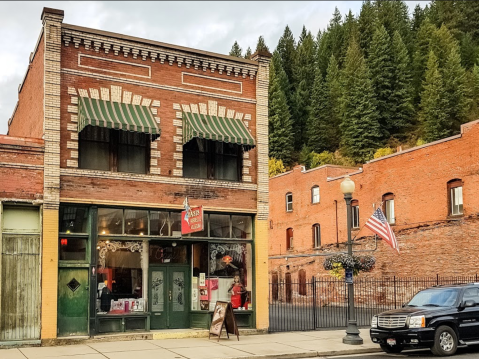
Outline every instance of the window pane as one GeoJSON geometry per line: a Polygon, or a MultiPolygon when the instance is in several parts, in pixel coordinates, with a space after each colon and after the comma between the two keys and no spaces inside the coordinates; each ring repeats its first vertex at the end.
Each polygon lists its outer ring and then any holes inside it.
{"type": "Polygon", "coordinates": [[[206,144],[206,140],[197,138],[195,138],[186,143],[183,147],[183,176],[189,178],[207,178],[207,161],[206,144]]]}
{"type": "Polygon", "coordinates": [[[156,264],[170,263],[175,264],[188,264],[187,255],[187,245],[178,245],[174,247],[170,245],[171,246],[150,243],[149,250],[149,262],[156,264]]]}
{"type": "Polygon", "coordinates": [[[98,208],[98,234],[123,234],[123,209],[105,208],[98,208]]]}
{"type": "Polygon", "coordinates": [[[118,172],[138,173],[145,174],[146,172],[146,147],[135,146],[125,145],[119,145],[118,160],[118,172]]]}
{"type": "MultiPolygon", "coordinates": [[[[105,242],[99,241],[100,264],[97,271],[98,275],[98,293],[100,301],[100,307],[99,311],[103,313],[118,314],[128,312],[141,312],[145,310],[145,304],[142,295],[142,275],[143,273],[141,265],[142,261],[142,253],[135,251],[132,252],[130,248],[118,248],[125,245],[120,242],[111,242],[108,248],[105,242]]],[[[141,242],[136,242],[141,246],[141,242]]]]}
{"type": "Polygon", "coordinates": [[[88,213],[88,209],[68,206],[60,207],[60,221],[59,225],[60,229],[60,232],[71,233],[87,233],[88,213]]]}
{"type": "Polygon", "coordinates": [[[252,217],[250,216],[245,216],[233,215],[232,218],[232,234],[233,238],[250,239],[252,239],[252,217]]]}
{"type": "Polygon", "coordinates": [[[138,235],[148,235],[148,211],[144,210],[125,210],[125,234],[138,235]]]}
{"type": "Polygon", "coordinates": [[[84,261],[86,260],[86,256],[88,240],[85,238],[75,238],[61,237],[59,241],[59,260],[73,260],[84,261]]]}
{"type": "Polygon", "coordinates": [[[230,238],[230,215],[209,214],[210,226],[210,237],[230,238]]]}
{"type": "Polygon", "coordinates": [[[17,206],[14,207],[6,205],[3,209],[3,223],[0,223],[3,227],[3,230],[13,232],[39,232],[41,229],[41,225],[39,215],[39,207],[17,206]]]}
{"type": "Polygon", "coordinates": [[[110,169],[110,129],[94,126],[87,126],[80,132],[79,155],[79,164],[80,168],[89,169],[109,171],[110,169]]]}
{"type": "Polygon", "coordinates": [[[293,209],[292,199],[292,194],[287,194],[286,197],[286,210],[288,211],[292,211],[293,209]]]}
{"type": "Polygon", "coordinates": [[[452,214],[455,215],[462,214],[463,212],[463,202],[462,191],[462,187],[456,187],[451,189],[451,196],[452,214]]]}
{"type": "Polygon", "coordinates": [[[181,236],[181,212],[170,212],[170,218],[171,232],[171,236],[176,236],[174,237],[181,236]]]}
{"type": "Polygon", "coordinates": [[[387,200],[386,203],[386,215],[388,222],[388,223],[393,224],[395,223],[394,206],[394,200],[387,200]]]}
{"type": "Polygon", "coordinates": [[[352,213],[352,227],[355,228],[359,228],[359,206],[353,206],[351,207],[352,213]]]}
{"type": "MultiPolygon", "coordinates": [[[[192,268],[193,266],[192,277],[192,291],[191,296],[192,310],[209,310],[209,301],[207,297],[203,299],[203,307],[201,306],[200,291],[201,291],[200,284],[200,274],[206,278],[208,275],[208,266],[209,262],[208,247],[208,243],[198,243],[192,245],[193,257],[193,261],[192,268]]],[[[203,294],[208,292],[203,290],[203,294]]],[[[205,289],[206,285],[201,287],[205,289]]]]}
{"type": "Polygon", "coordinates": [[[312,190],[312,203],[319,203],[320,199],[319,191],[319,187],[313,187],[312,190]]]}
{"type": "Polygon", "coordinates": [[[169,212],[151,211],[150,214],[150,234],[152,235],[165,236],[169,236],[169,212]]]}
{"type": "Polygon", "coordinates": [[[241,307],[250,309],[249,304],[251,301],[252,275],[251,244],[216,244],[212,243],[210,246],[210,276],[206,284],[207,290],[205,294],[210,304],[214,305],[217,300],[231,302],[234,310],[241,307]]]}
{"type": "Polygon", "coordinates": [[[215,142],[215,159],[214,174],[214,178],[220,180],[226,180],[237,181],[239,180],[238,173],[238,145],[229,143],[215,142]]]}

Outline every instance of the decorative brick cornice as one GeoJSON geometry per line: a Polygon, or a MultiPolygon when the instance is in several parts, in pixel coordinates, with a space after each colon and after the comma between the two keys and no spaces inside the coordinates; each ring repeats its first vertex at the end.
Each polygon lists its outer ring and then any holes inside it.
{"type": "Polygon", "coordinates": [[[184,65],[187,68],[193,67],[197,70],[201,68],[205,72],[209,69],[213,74],[217,69],[219,74],[238,77],[239,73],[245,79],[247,75],[253,81],[258,70],[258,66],[248,63],[229,61],[222,58],[198,54],[191,52],[170,49],[127,40],[119,38],[110,37],[95,33],[90,33],[67,28],[62,28],[62,38],[65,46],[70,46],[71,42],[76,49],[83,45],[85,50],[93,51],[98,53],[102,50],[107,54],[111,52],[116,56],[119,56],[121,52],[125,58],[130,55],[135,59],[140,58],[144,61],[150,59],[152,63],[158,60],[161,64],[168,63],[171,67],[175,62],[179,68],[184,65]]]}

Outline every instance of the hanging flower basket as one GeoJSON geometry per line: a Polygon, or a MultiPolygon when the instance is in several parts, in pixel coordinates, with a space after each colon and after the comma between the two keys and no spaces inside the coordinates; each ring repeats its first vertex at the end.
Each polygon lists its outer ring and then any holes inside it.
{"type": "Polygon", "coordinates": [[[370,272],[374,267],[376,261],[374,257],[370,255],[358,256],[353,255],[351,256],[347,254],[342,253],[327,257],[324,261],[323,265],[324,269],[328,270],[330,274],[340,279],[344,279],[345,269],[348,268],[352,268],[354,277],[361,272],[370,272]]]}

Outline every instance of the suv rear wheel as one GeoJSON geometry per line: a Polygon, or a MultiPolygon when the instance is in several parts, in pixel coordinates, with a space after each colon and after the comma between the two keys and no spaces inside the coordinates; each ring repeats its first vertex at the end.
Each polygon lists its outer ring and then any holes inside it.
{"type": "Polygon", "coordinates": [[[386,344],[380,344],[381,349],[385,352],[388,353],[399,353],[405,348],[401,345],[393,345],[393,346],[386,344]]]}
{"type": "Polygon", "coordinates": [[[443,356],[447,356],[455,354],[457,347],[457,336],[454,330],[448,326],[444,325],[439,327],[438,327],[435,333],[434,344],[431,349],[434,355],[443,356]]]}

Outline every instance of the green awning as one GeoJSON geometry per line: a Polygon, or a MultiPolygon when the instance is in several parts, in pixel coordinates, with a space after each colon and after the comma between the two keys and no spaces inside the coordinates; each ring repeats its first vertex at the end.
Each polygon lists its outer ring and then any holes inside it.
{"type": "Polygon", "coordinates": [[[156,137],[160,136],[160,131],[150,108],[146,106],[128,104],[84,97],[79,97],[78,116],[78,132],[80,132],[88,125],[96,126],[114,129],[152,134],[156,137]]]}
{"type": "Polygon", "coordinates": [[[250,148],[255,146],[255,141],[245,124],[239,119],[226,118],[189,112],[183,112],[183,143],[187,143],[193,138],[201,138],[216,141],[239,144],[250,148]]]}

